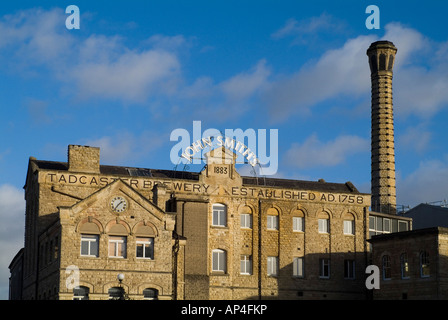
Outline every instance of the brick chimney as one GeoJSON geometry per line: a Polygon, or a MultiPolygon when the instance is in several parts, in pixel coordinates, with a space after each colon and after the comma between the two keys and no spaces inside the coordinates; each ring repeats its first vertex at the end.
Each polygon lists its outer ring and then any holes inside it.
{"type": "Polygon", "coordinates": [[[95,173],[100,173],[100,148],[96,147],[83,146],[77,145],[68,145],[68,171],[72,172],[95,173]]]}
{"type": "Polygon", "coordinates": [[[397,49],[392,42],[386,41],[379,41],[371,44],[367,52],[371,73],[371,209],[376,212],[392,214],[396,214],[396,192],[395,169],[394,132],[393,109],[392,86],[393,70],[394,62],[397,49]]]}

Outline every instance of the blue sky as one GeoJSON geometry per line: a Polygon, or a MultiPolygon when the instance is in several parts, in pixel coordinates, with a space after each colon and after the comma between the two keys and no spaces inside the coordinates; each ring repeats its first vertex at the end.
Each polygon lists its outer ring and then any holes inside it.
{"type": "Polygon", "coordinates": [[[80,144],[101,147],[101,164],[171,169],[170,151],[177,142],[170,141],[171,131],[180,128],[192,132],[193,121],[201,121],[202,129],[278,129],[278,177],[339,182],[351,181],[363,192],[370,191],[370,75],[365,52],[371,42],[383,39],[394,42],[398,49],[393,81],[394,95],[396,159],[398,204],[414,206],[420,203],[447,199],[448,161],[446,124],[448,108],[448,38],[446,22],[447,3],[442,1],[180,1],[25,1],[7,1],[0,5],[0,191],[2,225],[0,231],[0,299],[7,299],[8,263],[23,244],[24,213],[23,188],[29,156],[47,160],[66,161],[67,144],[80,144]],[[80,30],[67,30],[65,7],[77,4],[80,14],[80,30]],[[366,7],[373,4],[380,8],[380,29],[366,29],[366,7]]]}

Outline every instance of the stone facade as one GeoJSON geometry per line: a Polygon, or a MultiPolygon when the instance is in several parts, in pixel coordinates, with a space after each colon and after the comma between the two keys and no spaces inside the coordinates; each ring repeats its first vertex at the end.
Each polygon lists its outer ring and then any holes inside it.
{"type": "Polygon", "coordinates": [[[373,292],[375,300],[398,300],[402,299],[417,300],[446,300],[448,296],[448,228],[434,227],[371,237],[373,263],[380,268],[380,289],[373,292]]]}
{"type": "Polygon", "coordinates": [[[367,260],[366,240],[368,236],[366,225],[369,215],[370,195],[359,193],[351,183],[335,183],[242,177],[236,171],[232,152],[224,148],[212,150],[207,156],[209,165],[200,173],[192,173],[99,165],[97,148],[69,146],[67,163],[30,159],[25,192],[27,203],[23,282],[23,299],[74,299],[73,278],[79,270],[79,286],[87,290],[90,299],[110,299],[110,289],[118,286],[117,274],[122,273],[126,277],[120,284],[131,299],[144,299],[144,289],[156,290],[159,299],[319,299],[323,298],[344,299],[365,299],[364,272],[367,260]],[[153,240],[153,257],[146,259],[137,256],[137,246],[142,237],[153,240]],[[110,252],[116,238],[124,240],[125,254],[116,256],[110,252]],[[113,212],[113,201],[118,196],[128,201],[124,211],[113,212]],[[83,236],[93,240],[99,251],[93,253],[84,250],[94,250],[83,236]],[[223,154],[229,156],[230,161],[221,162],[223,154]],[[76,161],[82,165],[72,166],[76,161]]]}

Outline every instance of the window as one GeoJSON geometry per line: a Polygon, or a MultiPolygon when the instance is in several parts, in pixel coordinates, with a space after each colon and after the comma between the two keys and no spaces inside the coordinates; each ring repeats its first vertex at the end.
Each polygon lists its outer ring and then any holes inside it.
{"type": "Polygon", "coordinates": [[[404,231],[408,231],[408,223],[405,221],[398,221],[398,230],[399,232],[404,231]]]}
{"type": "Polygon", "coordinates": [[[355,279],[355,261],[353,260],[344,260],[344,278],[347,279],[355,279]]]}
{"type": "Polygon", "coordinates": [[[293,231],[298,232],[303,232],[304,230],[304,218],[302,217],[293,217],[293,231]]]}
{"type": "Polygon", "coordinates": [[[148,238],[147,238],[140,237],[136,238],[136,258],[154,259],[154,238],[152,238],[148,237],[148,238]]]}
{"type": "Polygon", "coordinates": [[[425,251],[424,251],[420,253],[420,274],[422,278],[424,277],[428,277],[430,276],[429,263],[429,254],[425,251]]]}
{"type": "Polygon", "coordinates": [[[304,267],[303,260],[305,260],[301,257],[295,257],[293,260],[293,276],[296,277],[303,278],[304,276],[304,267]]]}
{"type": "Polygon", "coordinates": [[[268,257],[267,258],[267,275],[270,276],[277,276],[278,274],[278,257],[272,256],[268,257]]]}
{"type": "Polygon", "coordinates": [[[226,271],[226,253],[224,250],[216,249],[212,251],[212,271],[215,272],[221,272],[225,273],[226,271]]]}
{"type": "Polygon", "coordinates": [[[99,253],[99,236],[97,235],[88,235],[82,234],[81,237],[81,255],[83,256],[98,257],[99,253]]]}
{"type": "Polygon", "coordinates": [[[109,257],[124,258],[126,258],[126,244],[127,240],[125,236],[110,236],[109,239],[109,257]]]}
{"type": "Polygon", "coordinates": [[[355,221],[353,220],[344,220],[343,224],[344,234],[349,235],[354,235],[355,233],[355,221]]]}
{"type": "Polygon", "coordinates": [[[89,288],[84,286],[78,286],[74,288],[73,289],[73,300],[89,300],[89,288]]]}
{"type": "Polygon", "coordinates": [[[240,215],[241,228],[252,228],[252,214],[244,213],[240,215]]]}
{"type": "Polygon", "coordinates": [[[124,295],[125,293],[123,288],[121,287],[113,287],[108,290],[109,298],[109,300],[122,300],[124,299],[124,295]]]}
{"type": "Polygon", "coordinates": [[[213,214],[212,221],[212,225],[217,226],[226,226],[226,215],[227,215],[226,211],[226,206],[222,204],[215,204],[212,206],[213,214]]]}
{"type": "Polygon", "coordinates": [[[278,230],[278,216],[274,215],[268,215],[267,218],[267,229],[274,230],[278,230]]]}
{"type": "Polygon", "coordinates": [[[409,279],[409,265],[408,260],[407,253],[402,253],[400,256],[401,275],[401,278],[404,279],[409,279]]]}
{"type": "Polygon", "coordinates": [[[391,233],[391,220],[387,218],[383,218],[383,232],[386,233],[391,233]]]}
{"type": "Polygon", "coordinates": [[[326,278],[326,279],[330,278],[330,259],[324,258],[320,259],[319,260],[319,277],[322,278],[326,278]]]}
{"type": "Polygon", "coordinates": [[[391,278],[391,265],[390,258],[388,255],[384,255],[382,259],[382,267],[383,267],[382,271],[383,276],[383,280],[390,280],[391,278]]]}
{"type": "Polygon", "coordinates": [[[147,288],[143,290],[144,300],[157,300],[158,298],[158,291],[157,289],[147,288]]]}
{"type": "Polygon", "coordinates": [[[319,219],[318,222],[318,227],[319,233],[329,233],[329,219],[319,219]]]}
{"type": "Polygon", "coordinates": [[[252,273],[252,256],[248,255],[241,255],[240,270],[240,274],[249,275],[253,274],[252,273]]]}

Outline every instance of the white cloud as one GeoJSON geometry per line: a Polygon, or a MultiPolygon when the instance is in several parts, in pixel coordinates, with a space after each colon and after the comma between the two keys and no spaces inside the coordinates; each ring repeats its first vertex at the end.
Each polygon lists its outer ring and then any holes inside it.
{"type": "Polygon", "coordinates": [[[221,89],[229,100],[233,101],[237,100],[238,101],[246,99],[251,96],[263,87],[267,83],[267,79],[270,74],[270,72],[266,65],[266,61],[261,59],[253,69],[248,72],[244,72],[236,75],[220,84],[221,89]]]}
{"type": "Polygon", "coordinates": [[[23,247],[24,237],[25,209],[24,191],[8,184],[4,184],[0,186],[0,202],[2,205],[0,208],[0,216],[2,220],[0,227],[0,299],[7,299],[8,297],[9,277],[10,275],[8,267],[16,253],[23,247]]]}
{"type": "Polygon", "coordinates": [[[285,160],[287,164],[299,168],[306,168],[328,166],[335,166],[345,162],[348,157],[357,153],[366,152],[369,150],[369,140],[357,136],[349,135],[343,135],[338,137],[331,141],[326,142],[322,142],[318,139],[317,135],[313,134],[301,144],[293,143],[290,149],[285,154],[285,160]]]}
{"type": "Polygon", "coordinates": [[[162,93],[172,93],[176,88],[180,73],[180,63],[176,54],[171,49],[184,45],[187,41],[181,36],[169,37],[155,36],[146,42],[146,47],[138,49],[131,49],[126,46],[122,38],[115,36],[93,35],[85,39],[80,38],[66,30],[65,25],[66,14],[60,9],[46,10],[37,9],[22,11],[14,15],[4,16],[0,21],[0,55],[8,55],[11,51],[13,55],[11,62],[13,69],[20,68],[29,72],[34,68],[38,69],[44,67],[50,71],[50,76],[62,81],[66,84],[65,89],[69,90],[73,95],[83,98],[98,97],[106,99],[117,99],[127,102],[143,102],[151,95],[162,93]]]}
{"type": "Polygon", "coordinates": [[[422,161],[417,169],[406,177],[400,178],[400,175],[397,175],[397,203],[404,205],[409,205],[412,207],[421,203],[440,201],[444,200],[448,200],[448,166],[446,161],[436,160],[425,160],[427,161],[422,161]]]}
{"type": "Polygon", "coordinates": [[[284,26],[280,29],[274,32],[271,36],[274,39],[281,39],[287,37],[294,37],[293,44],[305,44],[315,38],[317,34],[321,32],[338,33],[345,29],[345,23],[326,13],[322,13],[321,15],[301,20],[297,20],[293,18],[287,20],[284,26]]]}
{"type": "Polygon", "coordinates": [[[353,95],[360,95],[370,91],[370,73],[367,61],[366,50],[375,39],[373,36],[360,36],[356,38],[348,40],[343,47],[336,49],[327,51],[316,63],[306,65],[298,71],[272,83],[265,96],[272,117],[276,120],[283,120],[292,114],[309,110],[313,106],[318,103],[342,94],[353,95]]]}
{"type": "Polygon", "coordinates": [[[402,134],[397,137],[397,149],[407,149],[415,151],[418,153],[422,153],[427,150],[430,144],[432,133],[427,130],[421,126],[414,126],[409,128],[402,134]]]}
{"type": "Polygon", "coordinates": [[[164,141],[168,141],[168,137],[165,139],[158,133],[147,131],[142,132],[139,136],[128,132],[122,131],[113,136],[106,136],[95,139],[88,139],[82,144],[100,148],[101,164],[110,164],[117,165],[121,163],[128,165],[132,165],[132,161],[138,160],[144,157],[149,157],[156,149],[162,145],[164,141]]]}

